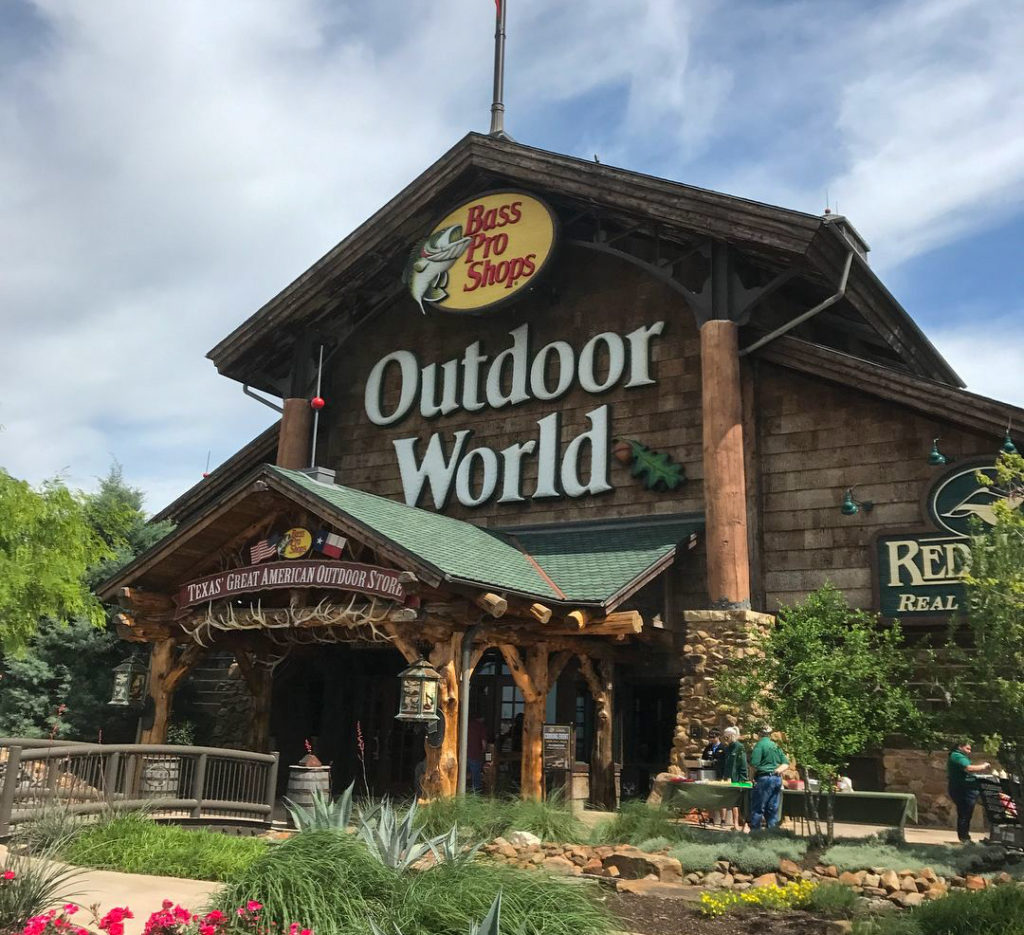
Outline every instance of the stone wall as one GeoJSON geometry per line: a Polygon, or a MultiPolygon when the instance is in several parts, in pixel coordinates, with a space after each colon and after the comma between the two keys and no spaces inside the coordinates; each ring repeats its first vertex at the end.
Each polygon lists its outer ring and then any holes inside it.
{"type": "Polygon", "coordinates": [[[696,610],[682,612],[685,628],[682,660],[684,671],[679,683],[679,697],[673,745],[668,772],[679,774],[685,773],[684,759],[699,756],[705,744],[708,728],[737,723],[737,717],[721,713],[709,695],[717,673],[730,661],[741,658],[748,652],[754,652],[750,645],[752,634],[766,630],[775,620],[769,615],[743,610],[696,610]],[[691,729],[697,725],[702,729],[700,739],[691,737],[691,729]]]}
{"type": "MultiPolygon", "coordinates": [[[[918,824],[956,827],[956,808],[946,794],[946,768],[949,750],[931,751],[900,749],[884,749],[882,758],[885,788],[889,792],[907,792],[916,795],[919,815],[918,824]]],[[[971,827],[975,832],[984,830],[983,811],[979,803],[975,810],[971,827]]],[[[992,758],[973,756],[973,762],[980,762],[992,758]]]]}

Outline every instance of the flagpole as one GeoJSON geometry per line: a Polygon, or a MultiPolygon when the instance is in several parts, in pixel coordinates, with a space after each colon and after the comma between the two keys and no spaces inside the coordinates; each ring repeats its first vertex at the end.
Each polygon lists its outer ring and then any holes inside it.
{"type": "Polygon", "coordinates": [[[505,43],[506,8],[508,0],[496,0],[496,20],[494,68],[493,101],[491,107],[491,116],[490,135],[502,138],[508,138],[504,128],[504,113],[505,109],[503,101],[505,43]]]}

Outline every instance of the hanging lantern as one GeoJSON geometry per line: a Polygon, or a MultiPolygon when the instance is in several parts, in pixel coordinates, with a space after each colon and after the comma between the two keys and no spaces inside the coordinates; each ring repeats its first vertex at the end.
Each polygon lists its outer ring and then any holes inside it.
{"type": "Polygon", "coordinates": [[[120,707],[134,707],[143,705],[147,672],[147,668],[134,651],[131,656],[113,669],[113,686],[112,695],[108,704],[120,707]]]}
{"type": "Polygon", "coordinates": [[[441,676],[427,660],[422,658],[399,674],[400,686],[400,709],[395,718],[402,721],[431,724],[436,723],[438,716],[438,698],[441,676]]]}
{"type": "Polygon", "coordinates": [[[933,441],[933,445],[930,453],[928,457],[928,463],[933,466],[940,466],[949,463],[949,459],[942,453],[940,451],[937,444],[939,438],[935,438],[933,441]]]}
{"type": "Polygon", "coordinates": [[[1000,450],[1002,453],[1011,454],[1017,454],[1018,450],[1015,445],[1008,430],[1005,436],[1005,438],[1000,450]]]}

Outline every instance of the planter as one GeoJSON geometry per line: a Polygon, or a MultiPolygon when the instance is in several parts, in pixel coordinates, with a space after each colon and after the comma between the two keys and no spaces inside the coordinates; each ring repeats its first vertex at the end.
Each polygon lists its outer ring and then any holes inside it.
{"type": "Polygon", "coordinates": [[[289,769],[289,776],[286,794],[289,800],[300,807],[309,808],[313,805],[313,792],[318,791],[326,798],[330,798],[330,766],[305,766],[291,765],[289,769]]]}

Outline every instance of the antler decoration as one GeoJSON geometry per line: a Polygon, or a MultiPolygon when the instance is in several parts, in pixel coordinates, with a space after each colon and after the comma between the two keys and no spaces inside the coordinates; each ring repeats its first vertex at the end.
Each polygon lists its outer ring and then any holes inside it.
{"type": "Polygon", "coordinates": [[[358,596],[353,594],[346,605],[335,604],[325,599],[314,607],[301,608],[291,604],[285,608],[264,609],[260,601],[244,610],[237,608],[229,601],[207,604],[206,614],[188,631],[194,642],[208,649],[215,639],[215,631],[233,631],[262,630],[278,645],[294,644],[390,641],[391,637],[376,626],[387,618],[392,602],[371,597],[357,604],[358,596]]]}

